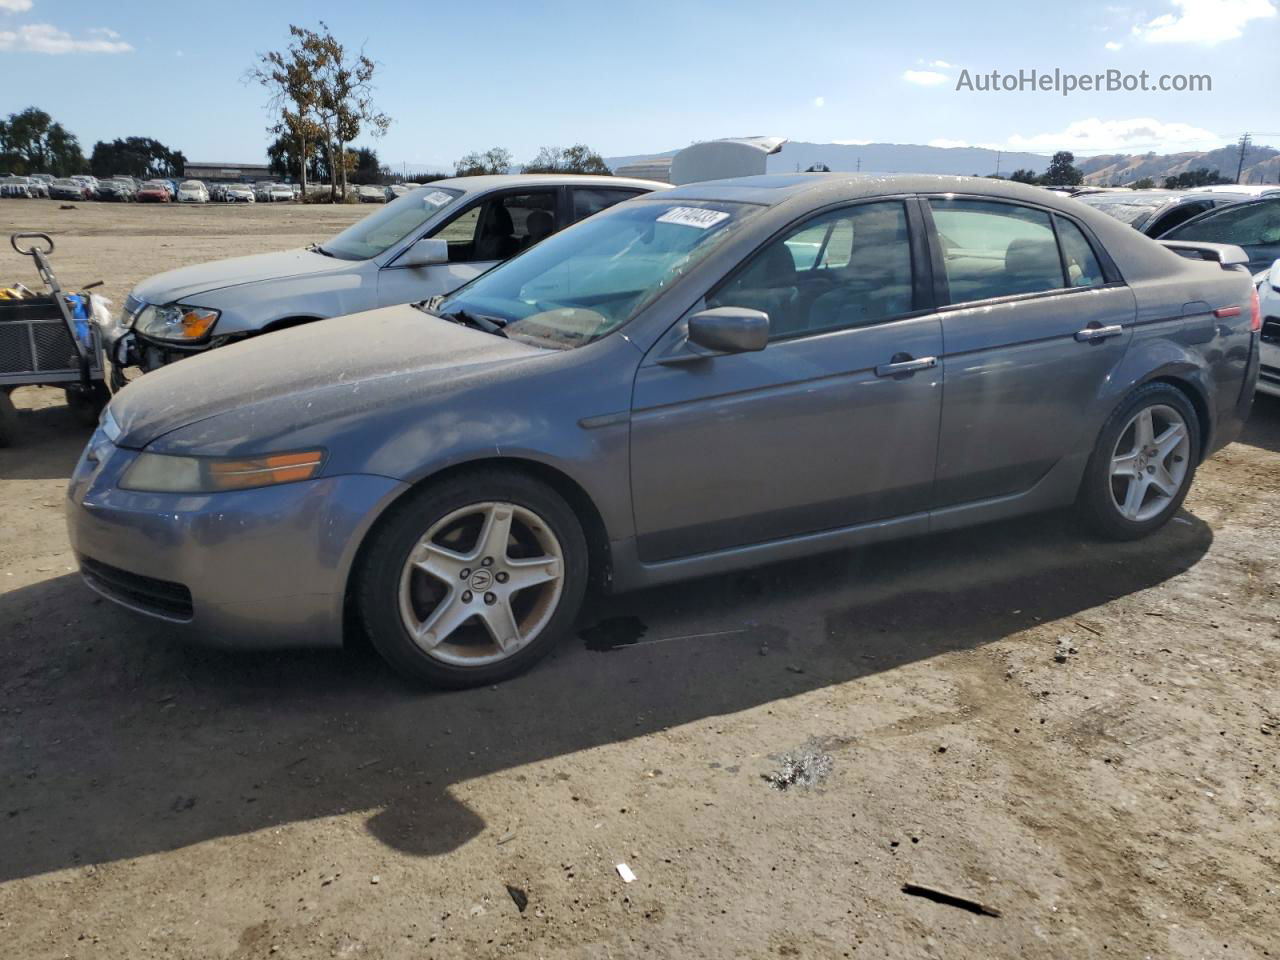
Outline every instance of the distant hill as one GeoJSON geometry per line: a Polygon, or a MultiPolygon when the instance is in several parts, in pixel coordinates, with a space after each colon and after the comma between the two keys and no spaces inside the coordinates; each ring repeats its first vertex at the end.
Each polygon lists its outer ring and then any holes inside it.
{"type": "MultiPolygon", "coordinates": [[[[879,143],[857,144],[815,143],[788,141],[779,154],[768,157],[768,172],[791,172],[822,163],[834,171],[860,171],[876,173],[929,173],[959,175],[985,175],[998,171],[1006,175],[1019,167],[1043,174],[1051,157],[1033,153],[999,151],[974,147],[936,147],[924,145],[879,143]]],[[[1124,185],[1149,176],[1159,182],[1164,177],[1203,167],[1219,171],[1225,177],[1234,177],[1238,160],[1238,148],[1231,146],[1212,151],[1168,154],[1116,154],[1077,158],[1076,162],[1089,183],[1124,185]]],[[[1243,181],[1280,183],[1280,150],[1257,145],[1247,152],[1243,181]]],[[[674,155],[676,149],[652,154],[605,158],[611,168],[674,155]]]]}

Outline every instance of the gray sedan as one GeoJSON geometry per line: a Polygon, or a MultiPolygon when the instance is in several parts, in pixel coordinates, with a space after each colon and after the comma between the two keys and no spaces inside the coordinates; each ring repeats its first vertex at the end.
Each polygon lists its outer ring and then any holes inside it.
{"type": "Polygon", "coordinates": [[[1238,435],[1250,405],[1259,364],[1259,319],[1253,287],[1238,247],[1190,244],[1176,253],[1085,205],[1029,187],[983,179],[788,175],[694,184],[623,203],[562,232],[445,297],[326,321],[211,352],[135,381],[114,399],[73,474],[67,504],[71,540],[88,585],[114,601],[230,646],[341,644],[345,613],[354,613],[384,657],[408,674],[442,686],[490,683],[528,667],[571,627],[589,582],[624,591],[818,552],[964,526],[1074,504],[1100,534],[1125,540],[1153,533],[1179,509],[1199,463],[1238,435]]]}

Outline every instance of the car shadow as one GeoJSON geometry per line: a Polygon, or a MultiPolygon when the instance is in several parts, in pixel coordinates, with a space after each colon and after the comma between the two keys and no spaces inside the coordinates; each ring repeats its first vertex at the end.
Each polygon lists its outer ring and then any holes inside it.
{"type": "Polygon", "coordinates": [[[1252,411],[1237,442],[1246,445],[1273,452],[1280,452],[1280,398],[1259,394],[1255,398],[1252,411]]]}
{"type": "Polygon", "coordinates": [[[60,404],[32,408],[19,406],[16,434],[10,447],[0,449],[0,480],[65,479],[70,476],[79,457],[92,433],[92,429],[79,422],[66,405],[60,404]]]}
{"type": "Polygon", "coordinates": [[[1198,562],[1213,541],[1208,525],[1185,512],[1155,536],[1137,543],[1106,544],[1080,539],[1056,515],[850,551],[591,602],[577,634],[534,671],[497,687],[449,693],[416,689],[360,650],[257,654],[206,650],[177,643],[172,632],[93,597],[72,574],[0,595],[0,700],[3,710],[0,881],[171,850],[212,839],[353,811],[366,811],[369,832],[397,851],[426,857],[452,851],[488,829],[483,817],[451,796],[450,787],[483,776],[840,684],[949,651],[976,648],[1034,625],[1066,618],[1175,577],[1198,562]]]}

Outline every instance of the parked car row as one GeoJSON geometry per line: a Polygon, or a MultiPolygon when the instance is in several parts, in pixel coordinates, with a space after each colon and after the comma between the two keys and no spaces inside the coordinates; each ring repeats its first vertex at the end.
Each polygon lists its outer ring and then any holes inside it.
{"type": "Polygon", "coordinates": [[[1155,533],[1179,510],[1199,463],[1239,435],[1257,384],[1263,316],[1247,253],[1232,242],[1158,243],[1086,204],[1026,185],[976,178],[791,174],[667,186],[605,177],[482,177],[446,180],[410,192],[319,246],[177,270],[140,283],[126,299],[121,342],[157,352],[153,366],[203,353],[136,379],[113,400],[73,475],[67,499],[69,536],[86,582],[106,597],[186,631],[238,646],[340,645],[345,623],[359,623],[383,656],[404,673],[444,687],[491,683],[528,668],[571,628],[589,581],[618,592],[895,537],[947,530],[1072,504],[1100,535],[1129,540],[1155,533]]]}

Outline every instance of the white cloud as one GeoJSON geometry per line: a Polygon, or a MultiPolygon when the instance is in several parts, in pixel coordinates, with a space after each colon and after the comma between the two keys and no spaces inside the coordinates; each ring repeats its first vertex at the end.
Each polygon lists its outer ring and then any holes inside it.
{"type": "Polygon", "coordinates": [[[24,12],[30,10],[32,6],[32,0],[0,0],[0,9],[9,12],[24,12]]]}
{"type": "Polygon", "coordinates": [[[1133,27],[1133,34],[1140,39],[1152,43],[1184,43],[1210,46],[1242,36],[1246,24],[1254,20],[1277,17],[1277,7],[1269,0],[1171,0],[1179,12],[1165,14],[1133,27]]]}
{"type": "Polygon", "coordinates": [[[821,96],[816,96],[812,102],[813,106],[817,108],[821,108],[825,106],[825,97],[821,96]]]}
{"type": "Polygon", "coordinates": [[[943,60],[938,60],[930,61],[929,66],[940,69],[954,69],[955,65],[943,60]]]}
{"type": "Polygon", "coordinates": [[[1105,48],[1109,51],[1117,51],[1123,48],[1123,44],[1118,42],[1110,41],[1105,44],[1105,48]]]}
{"type": "Polygon", "coordinates": [[[927,145],[931,147],[943,148],[947,149],[954,148],[966,148],[972,146],[969,142],[964,140],[943,138],[938,138],[929,141],[927,145]]]}
{"type": "Polygon", "coordinates": [[[124,53],[133,51],[132,45],[118,39],[118,34],[106,28],[98,28],[89,31],[89,39],[77,39],[67,32],[48,24],[31,24],[18,27],[14,30],[0,30],[0,52],[24,52],[55,55],[73,53],[124,53]]]}
{"type": "Polygon", "coordinates": [[[1167,123],[1151,118],[1139,118],[1103,121],[1096,117],[1071,123],[1064,130],[1025,136],[1016,133],[1008,138],[1008,148],[1044,152],[1066,149],[1086,153],[1098,153],[1119,150],[1154,150],[1167,151],[1204,149],[1221,144],[1222,138],[1208,130],[1179,122],[1167,123]]]}
{"type": "Polygon", "coordinates": [[[950,83],[950,78],[944,74],[932,71],[907,70],[902,74],[902,79],[911,84],[929,87],[950,83]]]}

